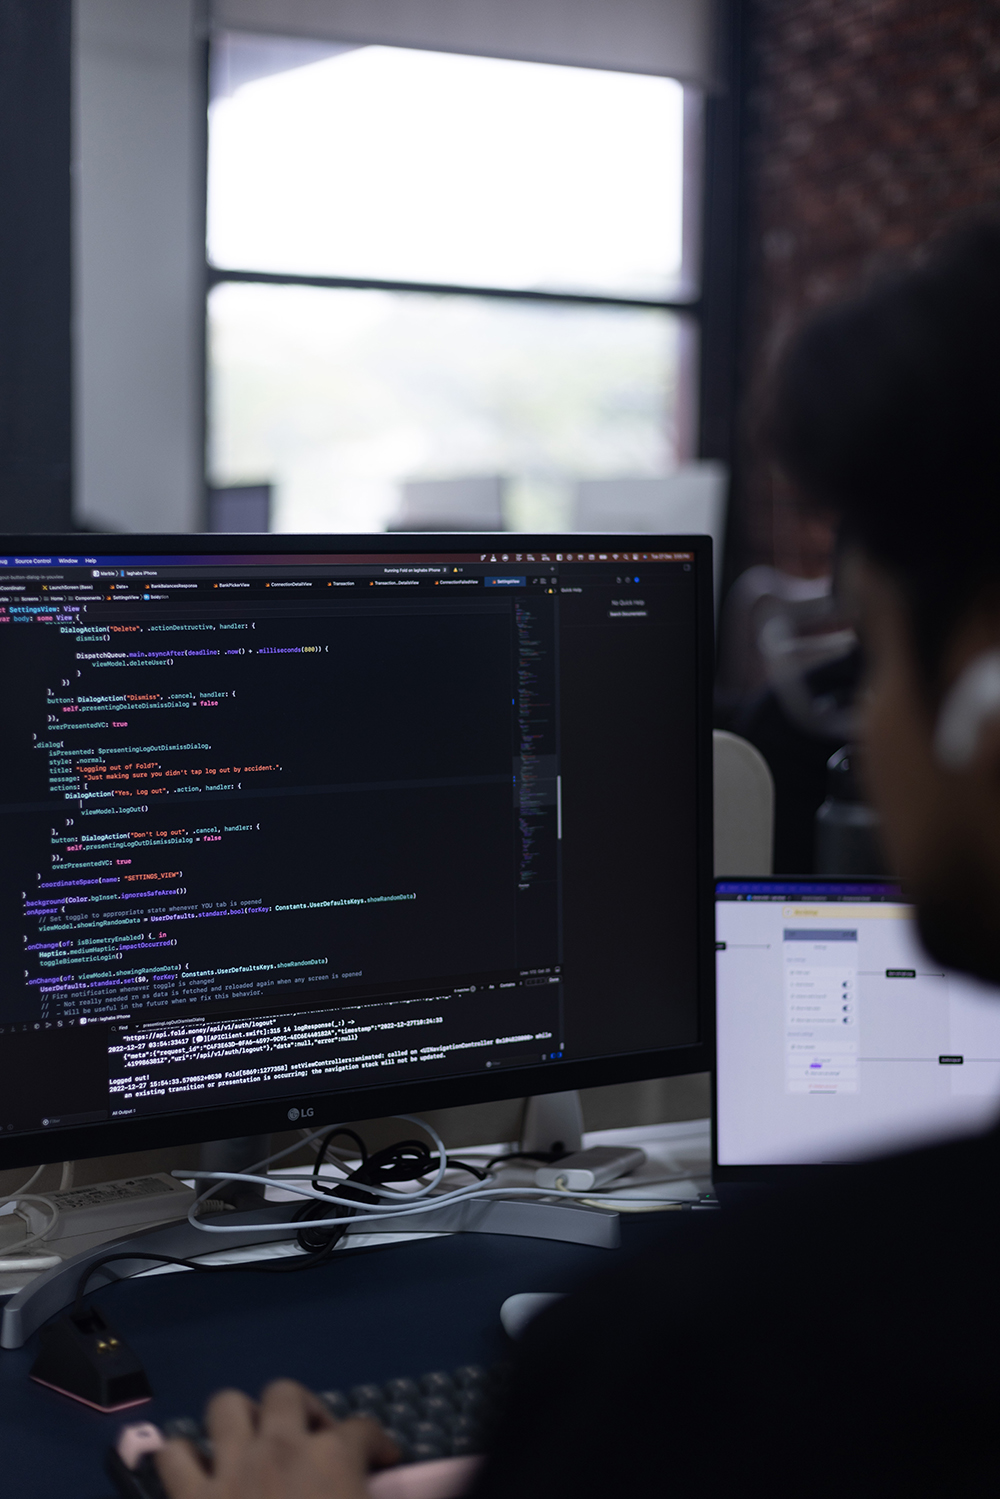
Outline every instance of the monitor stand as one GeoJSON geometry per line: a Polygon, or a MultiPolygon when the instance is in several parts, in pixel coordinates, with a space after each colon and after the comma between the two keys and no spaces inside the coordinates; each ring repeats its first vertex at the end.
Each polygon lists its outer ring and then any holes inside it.
{"type": "Polygon", "coordinates": [[[582,1149],[583,1125],[582,1106],[579,1091],[573,1091],[531,1096],[526,1099],[522,1129],[521,1152],[569,1154],[582,1149]]]}
{"type": "MultiPolygon", "coordinates": [[[[260,1232],[216,1234],[206,1243],[206,1235],[184,1220],[143,1230],[88,1250],[39,1275],[5,1304],[0,1327],[0,1348],[20,1348],[38,1327],[74,1300],[79,1277],[88,1266],[109,1253],[121,1253],[124,1259],[95,1272],[92,1289],[149,1270],[149,1260],[127,1259],[128,1253],[187,1257],[290,1240],[298,1230],[268,1227],[287,1220],[289,1204],[271,1203],[225,1214],[216,1221],[233,1228],[242,1223],[258,1223],[260,1232]]],[[[614,1210],[553,1196],[546,1198],[468,1198],[415,1216],[369,1225],[363,1216],[346,1221],[347,1234],[382,1233],[486,1233],[550,1239],[608,1249],[619,1247],[619,1214],[614,1210]]],[[[560,1141],[564,1150],[579,1148],[580,1102],[576,1092],[528,1099],[522,1145],[527,1149],[550,1150],[560,1141]]]]}
{"type": "MultiPolygon", "coordinates": [[[[199,1157],[200,1169],[210,1171],[238,1172],[252,1169],[257,1163],[266,1161],[271,1152],[270,1135],[257,1135],[205,1142],[200,1146],[199,1157]]],[[[220,1182],[211,1195],[217,1200],[228,1203],[238,1209],[252,1209],[264,1204],[264,1189],[257,1182],[220,1182]]]]}

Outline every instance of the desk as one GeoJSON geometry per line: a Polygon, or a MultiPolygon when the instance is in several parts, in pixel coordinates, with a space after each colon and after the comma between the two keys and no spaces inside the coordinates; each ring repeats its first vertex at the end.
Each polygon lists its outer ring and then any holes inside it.
{"type": "MultiPolygon", "coordinates": [[[[624,1215],[621,1250],[611,1251],[541,1240],[480,1235],[457,1235],[336,1253],[327,1265],[295,1275],[177,1273],[139,1278],[98,1291],[100,1306],[142,1359],[156,1394],[152,1403],[136,1408],[134,1419],[161,1421],[180,1414],[199,1414],[206,1398],[220,1387],[235,1385],[255,1394],[269,1379],[286,1374],[313,1388],[341,1387],[473,1362],[492,1363],[508,1356],[510,1345],[499,1324],[499,1306],[510,1293],[531,1290],[565,1291],[649,1246],[667,1241],[679,1213],[624,1215]]],[[[111,1486],[103,1474],[103,1452],[126,1415],[103,1416],[29,1381],[27,1375],[37,1350],[37,1335],[22,1349],[0,1353],[0,1490],[11,1499],[110,1499],[111,1486]]]]}
{"type": "MultiPolygon", "coordinates": [[[[678,1212],[622,1212],[622,1247],[615,1251],[547,1240],[475,1234],[428,1237],[364,1248],[339,1247],[328,1264],[299,1274],[271,1275],[250,1271],[229,1275],[155,1272],[100,1289],[95,1295],[109,1320],[141,1358],[155,1393],[153,1401],[130,1412],[106,1417],[28,1380],[37,1350],[37,1334],[22,1349],[0,1351],[0,1493],[13,1499],[111,1499],[112,1490],[103,1473],[104,1451],[124,1420],[199,1415],[207,1398],[220,1387],[235,1386],[255,1395],[268,1380],[287,1375],[314,1389],[342,1388],[471,1363],[493,1364],[509,1356],[511,1346],[499,1322],[499,1308],[508,1295],[525,1291],[565,1291],[655,1245],[668,1244],[678,1212]]],[[[584,1144],[642,1145],[649,1159],[618,1195],[693,1196],[708,1185],[708,1121],[690,1122],[587,1134],[584,1144]],[[663,1179],[695,1173],[696,1181],[663,1179]]],[[[486,1158],[497,1148],[480,1147],[486,1158]]]]}

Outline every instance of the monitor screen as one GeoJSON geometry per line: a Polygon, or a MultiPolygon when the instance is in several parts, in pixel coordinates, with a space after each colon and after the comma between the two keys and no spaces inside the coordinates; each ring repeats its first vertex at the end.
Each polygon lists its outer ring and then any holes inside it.
{"type": "Polygon", "coordinates": [[[0,674],[7,717],[1,743],[4,852],[0,875],[0,1158],[9,1164],[393,1112],[707,1067],[698,1000],[711,976],[710,760],[711,550],[707,538],[210,537],[104,538],[0,541],[0,674]]]}
{"type": "Polygon", "coordinates": [[[718,880],[717,885],[717,1161],[720,1168],[737,1168],[745,1174],[775,1167],[834,1164],[871,1157],[986,1128],[995,1122],[1000,1098],[1000,992],[942,968],[920,946],[912,907],[892,880],[718,880]]]}

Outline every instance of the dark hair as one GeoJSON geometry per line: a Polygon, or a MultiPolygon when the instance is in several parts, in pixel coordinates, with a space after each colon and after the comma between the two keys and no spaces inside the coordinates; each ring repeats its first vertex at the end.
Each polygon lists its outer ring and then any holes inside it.
{"type": "Polygon", "coordinates": [[[933,687],[943,650],[961,614],[987,591],[1000,593],[1000,220],[990,217],[943,238],[925,260],[816,317],[789,346],[773,384],[769,434],[777,459],[798,488],[812,501],[837,511],[845,533],[898,579],[910,606],[916,648],[933,687]]]}

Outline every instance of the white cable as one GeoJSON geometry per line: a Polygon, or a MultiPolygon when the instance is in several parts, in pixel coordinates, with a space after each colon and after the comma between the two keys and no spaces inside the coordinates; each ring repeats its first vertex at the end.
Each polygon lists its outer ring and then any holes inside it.
{"type": "MultiPolygon", "coordinates": [[[[442,1139],[434,1128],[418,1117],[407,1115],[386,1116],[386,1117],[416,1125],[428,1134],[438,1149],[439,1163],[436,1173],[425,1185],[410,1193],[402,1194],[396,1190],[375,1185],[363,1184],[363,1190],[393,1200],[404,1194],[408,1202],[429,1195],[441,1182],[448,1169],[448,1161],[447,1152],[442,1139]]],[[[286,1185],[289,1179],[270,1176],[267,1184],[276,1185],[286,1185]]],[[[267,1162],[257,1163],[262,1166],[281,1157],[272,1155],[267,1162]]],[[[330,1193],[315,1194],[323,1199],[330,1201],[330,1193]]],[[[318,1133],[328,1134],[330,1130],[324,1130],[318,1133]]],[[[320,1171],[317,1179],[324,1180],[320,1171]]],[[[292,1149],[300,1148],[297,1143],[292,1149]]],[[[289,1154],[289,1150],[281,1154],[289,1154]]],[[[334,1178],[335,1183],[340,1179],[334,1178]]],[[[338,1165],[343,1163],[333,1162],[338,1165]]]]}
{"type": "MultiPolygon", "coordinates": [[[[393,1207],[338,1196],[336,1191],[317,1189],[300,1179],[279,1174],[264,1176],[255,1174],[260,1167],[266,1167],[319,1138],[347,1126],[331,1125],[308,1133],[291,1145],[240,1172],[180,1171],[172,1173],[190,1180],[208,1180],[210,1184],[191,1207],[187,1218],[192,1226],[206,1233],[260,1232],[261,1224],[219,1225],[208,1224],[195,1217],[196,1209],[219,1181],[243,1181],[263,1186],[280,1186],[296,1195],[328,1205],[335,1203],[351,1208],[353,1214],[365,1214],[367,1222],[418,1215],[477,1197],[554,1197],[589,1200],[606,1195],[604,1189],[573,1191],[537,1187],[493,1187],[496,1177],[492,1172],[482,1181],[431,1196],[448,1171],[448,1155],[442,1139],[435,1129],[424,1120],[411,1115],[398,1115],[391,1118],[416,1125],[429,1135],[438,1149],[438,1168],[433,1177],[417,1190],[405,1193],[392,1189],[364,1184],[364,1191],[399,1204],[393,1207]]],[[[294,1230],[317,1227],[330,1220],[297,1220],[291,1223],[266,1225],[269,1229],[294,1230]]],[[[686,1203],[691,1200],[630,1196],[625,1201],[636,1204],[662,1206],[672,1203],[686,1203]]],[[[346,1181],[346,1176],[325,1178],[334,1188],[346,1181]]],[[[608,1202],[613,1202],[612,1188],[608,1190],[608,1202]]],[[[321,1183],[325,1180],[320,1171],[316,1179],[321,1183]]]]}
{"type": "MultiPolygon", "coordinates": [[[[439,1171],[434,1179],[426,1182],[418,1189],[405,1193],[386,1187],[364,1183],[356,1184],[361,1190],[393,1201],[402,1198],[408,1202],[428,1196],[439,1183],[443,1174],[439,1171]]],[[[298,1190],[297,1184],[302,1182],[302,1177],[287,1177],[280,1174],[270,1174],[264,1179],[267,1185],[280,1187],[290,1190],[298,1190]]],[[[339,1177],[332,1177],[319,1174],[316,1179],[320,1183],[329,1184],[335,1187],[350,1184],[349,1173],[339,1177]]],[[[318,1200],[329,1201],[332,1194],[328,1191],[314,1193],[318,1200]]],[[[238,1173],[239,1178],[251,1181],[258,1181],[263,1179],[238,1173]]],[[[186,1176],[191,1180],[195,1174],[187,1171],[186,1176]]],[[[352,1204],[358,1206],[367,1206],[364,1204],[355,1204],[352,1199],[352,1204]]],[[[349,1200],[341,1197],[340,1201],[345,1202],[349,1200]]]]}
{"type": "MultiPolygon", "coordinates": [[[[42,1204],[49,1209],[52,1215],[50,1222],[39,1232],[28,1236],[17,1244],[17,1253],[12,1258],[18,1261],[23,1258],[22,1251],[31,1245],[47,1238],[53,1233],[60,1219],[60,1209],[47,1197],[37,1194],[29,1193],[22,1190],[16,1194],[15,1200],[19,1203],[25,1201],[31,1201],[42,1204]]],[[[4,1259],[0,1256],[0,1270],[5,1268],[16,1269],[23,1268],[18,1264],[7,1265],[4,1259]]],[[[30,1180],[35,1181],[42,1168],[30,1180]]]]}
{"type": "MultiPolygon", "coordinates": [[[[473,1198],[525,1196],[547,1198],[592,1199],[606,1195],[599,1189],[567,1191],[538,1187],[493,1187],[484,1183],[442,1194],[435,1198],[388,1210],[376,1204],[366,1204],[347,1199],[338,1199],[289,1182],[286,1187],[299,1195],[325,1202],[338,1201],[344,1205],[367,1213],[366,1222],[415,1216],[473,1198]]],[[[194,1226],[207,1233],[259,1232],[261,1228],[286,1230],[321,1227],[323,1222],[299,1220],[289,1223],[214,1225],[191,1219],[194,1226]]],[[[630,1196],[624,1202],[662,1206],[673,1202],[689,1204],[691,1198],[674,1199],[630,1196]]],[[[203,1177],[206,1173],[184,1172],[187,1177],[203,1177]]],[[[614,1197],[608,1192],[609,1205],[613,1205],[614,1197]]],[[[269,1179],[260,1179],[269,1184],[269,1179]]]]}
{"type": "MultiPolygon", "coordinates": [[[[190,1180],[207,1179],[210,1184],[196,1199],[189,1210],[188,1222],[209,1232],[220,1232],[201,1223],[195,1216],[198,1206],[211,1195],[215,1184],[220,1181],[242,1181],[267,1186],[281,1185],[299,1194],[328,1204],[332,1201],[371,1211],[377,1210],[378,1204],[357,1203],[352,1199],[337,1198],[333,1193],[306,1188],[297,1180],[293,1183],[285,1178],[254,1175],[259,1168],[269,1166],[322,1136],[326,1136],[348,1126],[342,1123],[316,1129],[291,1145],[236,1173],[182,1170],[171,1174],[190,1180]]],[[[440,1185],[448,1169],[448,1159],[443,1140],[433,1126],[416,1116],[398,1115],[387,1117],[416,1125],[430,1136],[438,1151],[440,1165],[432,1179],[416,1191],[406,1194],[376,1186],[365,1186],[365,1190],[392,1200],[405,1195],[406,1203],[424,1197],[440,1185]]],[[[436,1199],[438,1204],[451,1199],[448,1193],[436,1199]]],[[[303,1221],[296,1225],[300,1230],[309,1227],[309,1222],[303,1221]]],[[[239,1225],[240,1231],[249,1226],[239,1225]]],[[[342,1179],[333,1178],[335,1184],[342,1179]]]]}
{"type": "MultiPolygon", "coordinates": [[[[339,1196],[334,1192],[318,1190],[303,1178],[279,1175],[253,1176],[245,1172],[233,1173],[183,1170],[175,1173],[188,1179],[241,1180],[265,1186],[278,1186],[296,1195],[327,1204],[335,1202],[369,1215],[386,1216],[404,1215],[426,1209],[427,1189],[406,1193],[363,1185],[365,1190],[395,1201],[399,1205],[388,1210],[381,1204],[363,1202],[339,1196]]],[[[612,1200],[615,1193],[628,1189],[620,1184],[606,1187],[583,1189],[574,1192],[554,1187],[490,1185],[498,1180],[493,1172],[485,1180],[441,1193],[429,1201],[435,1207],[479,1195],[531,1195],[591,1198],[605,1194],[612,1200]]],[[[663,1184],[693,1179],[691,1177],[674,1176],[662,1179],[663,1184]]],[[[664,1201],[664,1198],[642,1198],[630,1196],[627,1201],[664,1201]]],[[[325,1178],[336,1186],[347,1178],[325,1178]]],[[[636,1183],[643,1187],[658,1182],[636,1183]]],[[[240,1231],[242,1226],[233,1225],[233,1231],[240,1231]]]]}
{"type": "MultiPolygon", "coordinates": [[[[19,1190],[0,1199],[0,1206],[5,1206],[9,1203],[17,1204],[23,1201],[34,1201],[43,1203],[53,1215],[51,1220],[41,1232],[28,1236],[17,1245],[17,1253],[7,1256],[0,1256],[0,1270],[22,1270],[24,1267],[21,1262],[24,1257],[22,1251],[31,1245],[40,1242],[51,1234],[59,1221],[59,1210],[48,1198],[30,1193],[29,1188],[34,1185],[45,1170],[44,1162],[30,1176],[19,1190]]],[[[43,1268],[40,1262],[30,1268],[43,1268]]]]}
{"type": "MultiPolygon", "coordinates": [[[[322,1136],[328,1134],[331,1127],[325,1127],[317,1130],[303,1132],[304,1138],[296,1141],[290,1146],[268,1156],[244,1169],[245,1172],[254,1172],[273,1163],[293,1153],[304,1145],[310,1144],[322,1136]]],[[[342,1126],[334,1126],[331,1128],[339,1128],[342,1126]]]]}
{"type": "MultiPolygon", "coordinates": [[[[361,1189],[367,1192],[379,1192],[382,1196],[401,1202],[398,1208],[387,1210],[380,1204],[358,1201],[353,1198],[338,1197],[335,1193],[314,1189],[300,1178],[281,1178],[256,1176],[245,1173],[234,1173],[182,1170],[177,1173],[189,1180],[207,1179],[230,1181],[243,1181],[264,1186],[280,1186],[296,1195],[324,1204],[337,1203],[367,1214],[387,1214],[415,1211],[420,1200],[426,1198],[425,1189],[406,1194],[362,1185],[361,1189]]],[[[483,1184],[477,1183],[472,1187],[464,1187],[440,1194],[432,1200],[435,1206],[470,1195],[480,1189],[483,1184]]],[[[532,1190],[551,1194],[551,1189],[532,1188],[532,1190]]],[[[299,1226],[308,1227],[308,1223],[304,1221],[299,1226]]]]}
{"type": "MultiPolygon", "coordinates": [[[[395,1115],[388,1118],[417,1125],[430,1136],[438,1151],[439,1163],[435,1176],[422,1187],[406,1195],[407,1201],[426,1196],[439,1186],[448,1169],[447,1152],[442,1139],[436,1130],[419,1117],[407,1115],[395,1115]]],[[[309,1141],[301,1141],[283,1151],[272,1156],[250,1168],[248,1172],[270,1164],[297,1149],[309,1141]]],[[[402,1194],[392,1189],[364,1184],[364,1190],[391,1199],[397,1198],[402,1194]]],[[[343,1126],[334,1126],[314,1132],[312,1136],[325,1135],[343,1126]]],[[[284,1184],[288,1179],[271,1177],[266,1180],[268,1185],[284,1184]]],[[[329,1200],[329,1193],[315,1193],[324,1200],[329,1200]]],[[[242,1176],[246,1175],[248,1180],[253,1180],[247,1173],[238,1173],[242,1176]]],[[[320,1171],[318,1180],[324,1180],[320,1171]]]]}
{"type": "MultiPolygon", "coordinates": [[[[316,1130],[301,1132],[304,1138],[259,1162],[255,1163],[251,1169],[255,1170],[259,1167],[265,1167],[281,1159],[299,1149],[304,1145],[310,1145],[321,1136],[327,1134],[331,1128],[339,1128],[343,1126],[327,1126],[316,1130]]],[[[189,1218],[199,1204],[211,1196],[212,1187],[211,1185],[195,1199],[189,1218]]],[[[190,1180],[194,1179],[193,1174],[187,1171],[170,1173],[190,1180]]],[[[206,1175],[214,1179],[223,1177],[226,1173],[198,1173],[202,1176],[206,1175]]],[[[246,1173],[235,1173],[235,1179],[240,1179],[246,1173]]]]}
{"type": "Polygon", "coordinates": [[[19,1200],[21,1194],[29,1190],[41,1176],[45,1169],[45,1162],[34,1171],[34,1172],[22,1186],[22,1187],[15,1192],[7,1195],[0,1199],[0,1206],[4,1206],[11,1202],[15,1202],[19,1200]]]}
{"type": "MultiPolygon", "coordinates": [[[[256,1176],[247,1171],[235,1173],[196,1171],[182,1171],[175,1173],[189,1180],[207,1179],[214,1183],[221,1180],[241,1180],[265,1186],[280,1185],[297,1195],[329,1205],[332,1201],[379,1217],[389,1217],[417,1212],[421,1209],[415,1199],[425,1198],[442,1180],[448,1168],[447,1151],[437,1131],[421,1120],[407,1115],[392,1117],[417,1125],[429,1134],[439,1150],[439,1167],[431,1181],[415,1192],[404,1194],[389,1189],[365,1186],[365,1190],[390,1199],[404,1199],[398,1208],[385,1210],[378,1205],[337,1197],[335,1193],[313,1189],[299,1178],[265,1177],[256,1176]]],[[[214,1189],[210,1184],[191,1207],[188,1218],[192,1225],[206,1232],[224,1232],[223,1227],[204,1224],[194,1216],[197,1206],[214,1189]]],[[[441,1194],[428,1206],[439,1207],[464,1198],[485,1184],[476,1183],[474,1187],[441,1194]]],[[[226,1225],[229,1229],[241,1231],[258,1231],[259,1225],[226,1225]]],[[[272,1162],[291,1153],[305,1140],[268,1158],[272,1162]]],[[[308,1220],[301,1220],[281,1227],[301,1230],[310,1226],[308,1220]]],[[[340,1126],[331,1126],[326,1129],[315,1131],[314,1138],[340,1126]]]]}
{"type": "MultiPolygon", "coordinates": [[[[238,1174],[242,1176],[268,1166],[323,1137],[342,1129],[349,1127],[345,1122],[333,1125],[324,1126],[313,1131],[300,1131],[302,1137],[290,1146],[254,1164],[238,1174]]],[[[387,1116],[387,1117],[416,1125],[431,1137],[438,1150],[441,1162],[435,1180],[429,1184],[427,1190],[431,1190],[443,1177],[447,1169],[447,1153],[441,1138],[435,1129],[417,1116],[403,1115],[387,1116]]],[[[341,1164],[338,1160],[329,1164],[341,1164]]],[[[190,1178],[192,1174],[189,1171],[186,1175],[190,1178]]],[[[379,1189],[373,1188],[365,1188],[374,1191],[379,1189]]]]}

